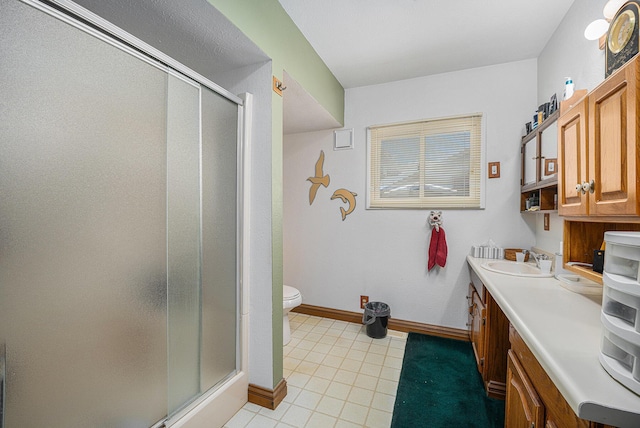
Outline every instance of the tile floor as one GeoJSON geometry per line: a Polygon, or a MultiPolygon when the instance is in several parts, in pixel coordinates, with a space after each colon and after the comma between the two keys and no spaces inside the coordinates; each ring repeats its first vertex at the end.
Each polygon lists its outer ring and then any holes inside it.
{"type": "Polygon", "coordinates": [[[359,427],[386,428],[390,426],[407,334],[389,330],[385,339],[372,339],[367,336],[364,325],[311,316],[292,312],[289,316],[293,339],[284,349],[284,374],[287,384],[288,394],[274,411],[248,403],[226,424],[225,428],[310,427],[328,428],[359,427]]]}

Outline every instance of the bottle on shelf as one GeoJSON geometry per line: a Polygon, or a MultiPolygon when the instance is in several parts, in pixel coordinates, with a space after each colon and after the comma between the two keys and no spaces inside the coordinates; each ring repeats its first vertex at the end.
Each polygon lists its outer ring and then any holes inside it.
{"type": "Polygon", "coordinates": [[[565,86],[563,99],[566,100],[572,97],[574,93],[574,85],[573,81],[570,77],[566,77],[565,80],[565,86]]]}

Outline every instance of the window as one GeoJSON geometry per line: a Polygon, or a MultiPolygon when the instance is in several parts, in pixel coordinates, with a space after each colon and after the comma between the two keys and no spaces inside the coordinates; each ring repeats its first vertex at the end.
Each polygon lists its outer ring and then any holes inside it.
{"type": "Polygon", "coordinates": [[[481,140],[482,114],[437,119],[368,127],[369,149],[368,208],[481,208],[481,140]]]}

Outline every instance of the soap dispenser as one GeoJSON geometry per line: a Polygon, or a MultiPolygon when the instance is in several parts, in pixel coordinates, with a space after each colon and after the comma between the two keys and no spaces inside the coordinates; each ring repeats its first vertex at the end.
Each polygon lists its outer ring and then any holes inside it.
{"type": "Polygon", "coordinates": [[[566,100],[572,97],[574,93],[574,85],[573,81],[570,77],[566,77],[565,80],[565,84],[564,95],[563,99],[566,100]]]}

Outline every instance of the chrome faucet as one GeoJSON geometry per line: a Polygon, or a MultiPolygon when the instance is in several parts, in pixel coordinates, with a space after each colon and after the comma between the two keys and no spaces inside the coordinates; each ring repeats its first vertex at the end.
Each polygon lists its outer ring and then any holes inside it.
{"type": "Polygon", "coordinates": [[[536,263],[536,265],[539,269],[540,265],[540,260],[549,260],[549,256],[545,254],[538,254],[531,251],[527,251],[531,257],[533,257],[536,263]]]}

